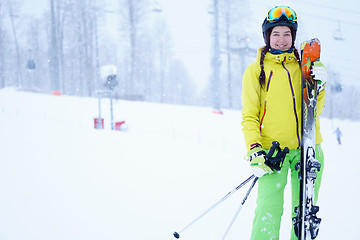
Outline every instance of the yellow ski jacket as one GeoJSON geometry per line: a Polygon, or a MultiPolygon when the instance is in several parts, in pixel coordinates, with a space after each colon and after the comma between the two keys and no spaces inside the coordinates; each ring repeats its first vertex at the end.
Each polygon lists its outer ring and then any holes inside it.
{"type": "MultiPolygon", "coordinates": [[[[242,87],[242,124],[247,150],[249,150],[253,144],[261,144],[263,148],[269,149],[272,145],[272,141],[279,141],[281,148],[287,147],[290,149],[296,149],[300,147],[301,129],[301,70],[295,57],[294,53],[271,54],[270,52],[266,53],[264,61],[264,68],[266,79],[264,86],[260,86],[259,82],[261,49],[259,48],[256,61],[248,66],[243,76],[242,87]]],[[[323,109],[325,101],[325,91],[323,90],[318,94],[317,107],[316,132],[316,144],[322,143],[322,139],[320,131],[320,126],[318,117],[321,113],[323,109]]]]}

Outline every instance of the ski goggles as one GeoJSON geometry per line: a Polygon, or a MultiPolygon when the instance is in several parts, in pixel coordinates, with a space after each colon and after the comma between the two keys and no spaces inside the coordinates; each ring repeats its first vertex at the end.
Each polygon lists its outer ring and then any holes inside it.
{"type": "Polygon", "coordinates": [[[297,16],[296,12],[289,7],[285,6],[277,6],[267,12],[269,13],[267,15],[267,20],[270,22],[276,22],[280,17],[285,16],[289,22],[293,23],[297,21],[297,16]]]}

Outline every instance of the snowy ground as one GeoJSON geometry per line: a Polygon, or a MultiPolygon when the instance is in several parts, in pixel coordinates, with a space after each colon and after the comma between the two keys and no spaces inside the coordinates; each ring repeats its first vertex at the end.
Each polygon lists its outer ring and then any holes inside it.
{"type": "MultiPolygon", "coordinates": [[[[225,111],[224,115],[212,114],[211,109],[203,108],[120,101],[114,101],[115,121],[125,120],[128,125],[128,132],[110,131],[108,98],[103,101],[103,113],[105,117],[105,130],[93,129],[93,118],[97,116],[98,107],[96,99],[58,96],[19,92],[12,89],[0,90],[0,240],[7,240],[86,240],[123,239],[130,240],[151,239],[156,240],[172,238],[172,232],[180,230],[250,175],[250,170],[243,158],[245,151],[241,129],[241,115],[239,111],[225,111]]],[[[320,209],[319,216],[323,218],[318,239],[358,239],[358,231],[360,227],[358,201],[360,196],[358,175],[360,160],[356,152],[360,122],[321,119],[324,141],[323,145],[326,161],[319,201],[320,209]],[[333,130],[338,125],[344,134],[342,146],[337,144],[333,130]]],[[[221,239],[249,186],[245,186],[199,221],[182,233],[180,240],[221,239]]],[[[256,189],[254,189],[233,226],[226,239],[249,239],[256,197],[256,189]]],[[[288,239],[291,226],[290,217],[290,204],[286,204],[280,239],[288,239]]],[[[284,201],[290,202],[289,191],[284,201]]]]}

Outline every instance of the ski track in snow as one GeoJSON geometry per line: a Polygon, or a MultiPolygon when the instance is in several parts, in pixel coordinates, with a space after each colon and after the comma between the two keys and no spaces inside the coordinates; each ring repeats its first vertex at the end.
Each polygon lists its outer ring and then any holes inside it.
{"type": "MultiPolygon", "coordinates": [[[[19,92],[12,89],[1,89],[0,94],[0,144],[1,148],[0,167],[0,240],[26,239],[30,240],[85,239],[89,240],[102,239],[171,239],[173,231],[179,231],[252,174],[248,165],[243,159],[246,152],[241,129],[241,112],[224,110],[224,115],[213,114],[210,108],[193,107],[114,100],[114,121],[125,120],[129,128],[127,132],[109,130],[109,99],[102,100],[102,112],[105,119],[105,130],[93,129],[93,118],[98,116],[97,99],[71,97],[19,92]]],[[[360,123],[344,120],[332,120],[321,118],[321,128],[324,140],[325,168],[318,204],[320,208],[319,217],[323,218],[318,239],[357,239],[360,225],[358,218],[360,212],[356,206],[360,193],[357,183],[360,166],[356,152],[360,123]],[[333,132],[338,125],[343,133],[343,144],[338,146],[333,132]]],[[[221,239],[239,206],[250,184],[247,184],[185,231],[179,235],[182,240],[221,239]]],[[[249,239],[257,192],[256,185],[225,239],[249,239]]],[[[284,212],[281,231],[281,239],[288,239],[291,227],[290,185],[286,189],[284,212]]]]}

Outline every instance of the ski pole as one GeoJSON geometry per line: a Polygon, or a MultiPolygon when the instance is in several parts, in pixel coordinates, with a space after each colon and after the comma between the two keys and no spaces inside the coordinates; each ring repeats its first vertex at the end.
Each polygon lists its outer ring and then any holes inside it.
{"type": "Polygon", "coordinates": [[[237,217],[246,201],[251,191],[255,185],[258,179],[258,177],[256,177],[252,183],[245,196],[236,212],[232,220],[225,233],[223,237],[223,240],[225,240],[225,238],[230,230],[237,217]]]}
{"type": "Polygon", "coordinates": [[[238,190],[255,177],[255,175],[253,174],[243,182],[235,188],[229,192],[221,199],[214,204],[208,209],[191,222],[181,230],[173,233],[173,236],[178,239],[179,237],[180,239],[180,234],[192,225],[209,212],[225,200],[238,190]]]}

